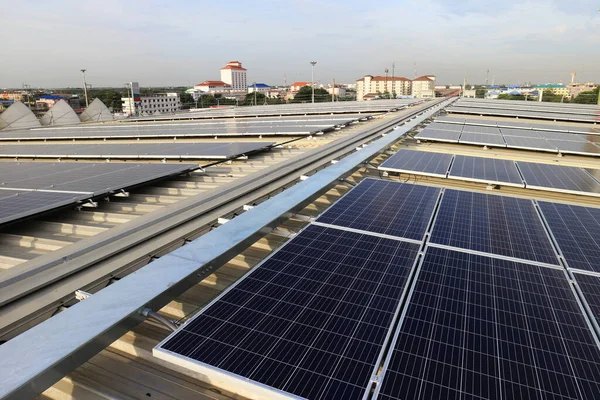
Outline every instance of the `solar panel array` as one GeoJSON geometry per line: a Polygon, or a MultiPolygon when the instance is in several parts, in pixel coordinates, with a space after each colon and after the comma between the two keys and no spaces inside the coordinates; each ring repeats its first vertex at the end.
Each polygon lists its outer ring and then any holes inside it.
{"type": "Polygon", "coordinates": [[[464,99],[461,99],[446,109],[449,113],[466,114],[518,117],[553,120],[558,120],[578,122],[596,122],[600,120],[600,107],[593,107],[567,106],[563,104],[559,104],[555,103],[551,104],[547,103],[542,105],[538,102],[533,102],[507,103],[495,101],[481,100],[472,101],[464,99]]]}
{"type": "Polygon", "coordinates": [[[379,166],[378,169],[390,172],[412,174],[453,179],[490,184],[494,184],[529,188],[538,190],[551,191],[589,196],[600,196],[600,181],[596,177],[600,176],[600,170],[589,169],[560,165],[555,165],[457,155],[401,149],[379,166]]]}
{"type": "Polygon", "coordinates": [[[198,167],[193,164],[154,164],[60,163],[20,162],[2,162],[0,166],[0,224],[2,224],[71,204],[77,203],[93,197],[110,193],[147,182],[188,171],[198,167]]]}
{"type": "Polygon", "coordinates": [[[292,118],[269,118],[242,120],[207,121],[172,123],[139,123],[92,125],[85,125],[43,128],[28,130],[0,132],[0,141],[51,140],[116,139],[181,138],[247,136],[302,136],[318,134],[364,119],[365,115],[351,115],[343,117],[333,116],[322,116],[318,118],[307,119],[292,118]]]}
{"type": "Polygon", "coordinates": [[[144,117],[135,119],[132,121],[159,120],[196,119],[231,118],[297,115],[354,113],[377,113],[394,111],[405,108],[410,105],[422,103],[424,99],[395,99],[389,100],[370,101],[353,101],[318,103],[296,103],[281,105],[274,105],[247,107],[233,107],[213,109],[208,109],[191,112],[184,112],[172,115],[144,117]]]}
{"type": "Polygon", "coordinates": [[[20,145],[0,145],[0,157],[54,158],[89,158],[116,159],[120,158],[129,159],[146,159],[150,158],[159,159],[230,159],[266,149],[275,144],[275,142],[212,142],[210,143],[145,143],[123,144],[48,144],[38,145],[34,144],[20,145]]]}
{"type": "Polygon", "coordinates": [[[543,151],[568,154],[576,154],[592,156],[600,156],[600,137],[564,132],[538,130],[519,128],[512,128],[452,123],[447,123],[448,119],[442,119],[443,122],[433,122],[416,135],[416,139],[435,141],[498,147],[543,151]]]}
{"type": "MultiPolygon", "coordinates": [[[[213,379],[227,378],[241,394],[269,397],[268,393],[294,398],[321,399],[362,399],[375,388],[373,399],[502,398],[595,398],[600,396],[600,346],[581,299],[570,285],[568,274],[551,239],[557,236],[552,225],[543,225],[542,214],[548,219],[542,201],[539,212],[532,200],[368,179],[360,183],[308,227],[255,268],[154,349],[155,356],[183,364],[213,379]]],[[[594,281],[589,300],[600,313],[598,282],[594,281]]],[[[582,210],[577,211],[584,224],[593,224],[582,210]]],[[[579,226],[569,226],[576,231],[585,231],[579,226]]],[[[599,259],[599,254],[589,254],[590,259],[599,259]]],[[[586,212],[599,213],[600,209],[590,209],[586,212]]],[[[600,227],[600,214],[594,224],[600,227]]],[[[590,237],[599,236],[597,232],[589,232],[590,237]]]]}
{"type": "Polygon", "coordinates": [[[542,123],[538,123],[527,120],[500,120],[490,119],[460,118],[455,115],[450,116],[441,116],[436,118],[436,122],[447,124],[452,124],[480,126],[486,126],[502,128],[517,128],[523,130],[532,130],[551,131],[589,135],[600,135],[600,128],[593,126],[569,125],[562,125],[552,122],[542,123]]]}

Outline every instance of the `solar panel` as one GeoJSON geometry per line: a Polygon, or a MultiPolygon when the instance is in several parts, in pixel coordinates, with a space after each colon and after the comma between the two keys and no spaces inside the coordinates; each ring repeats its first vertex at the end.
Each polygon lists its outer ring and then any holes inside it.
{"type": "Polygon", "coordinates": [[[365,179],[338,201],[316,220],[319,223],[332,225],[420,241],[422,241],[431,220],[433,212],[439,197],[440,189],[432,187],[371,179],[365,179]]]}
{"type": "Polygon", "coordinates": [[[585,302],[591,311],[592,316],[595,320],[596,324],[598,324],[600,320],[600,277],[597,276],[579,273],[573,273],[577,287],[582,293],[585,302]]]}
{"type": "Polygon", "coordinates": [[[445,131],[454,131],[461,132],[463,127],[462,125],[446,123],[440,123],[436,121],[434,121],[434,122],[428,125],[427,126],[428,129],[440,130],[445,131]]]}
{"type": "Polygon", "coordinates": [[[538,204],[554,238],[567,264],[571,268],[596,272],[600,272],[600,209],[589,207],[539,201],[538,204]]]}
{"type": "Polygon", "coordinates": [[[557,151],[556,147],[552,146],[546,139],[542,138],[537,139],[535,138],[524,137],[508,136],[504,136],[507,147],[512,148],[517,148],[529,150],[548,151],[556,153],[557,151]]]}
{"type": "Polygon", "coordinates": [[[600,155],[600,148],[592,143],[588,141],[582,142],[577,141],[555,140],[547,140],[550,144],[558,149],[560,153],[571,154],[594,155],[600,155]]]}
{"type": "Polygon", "coordinates": [[[527,137],[536,139],[540,139],[542,138],[538,132],[537,131],[522,129],[521,129],[500,128],[502,135],[506,137],[506,136],[527,137]]]}
{"type": "Polygon", "coordinates": [[[600,184],[581,168],[559,165],[555,165],[532,163],[518,161],[517,165],[524,179],[527,188],[546,190],[576,194],[581,194],[595,196],[600,196],[600,184]]]}
{"type": "Polygon", "coordinates": [[[403,399],[427,400],[432,399],[592,399],[600,397],[600,351],[587,319],[571,288],[565,273],[561,270],[432,247],[427,250],[404,315],[395,335],[389,357],[386,361],[374,398],[382,400],[403,399]]]}
{"type": "Polygon", "coordinates": [[[577,134],[561,132],[543,131],[536,131],[539,135],[547,139],[558,141],[572,141],[584,143],[588,141],[585,135],[581,135],[577,134]]]}
{"type": "Polygon", "coordinates": [[[558,259],[543,225],[537,213],[531,200],[479,193],[446,189],[444,193],[436,216],[430,241],[432,243],[459,248],[551,264],[558,264],[558,259]]]}
{"type": "Polygon", "coordinates": [[[232,386],[232,391],[248,397],[274,398],[276,394],[313,399],[361,399],[367,393],[371,378],[379,366],[382,350],[391,334],[390,330],[406,291],[406,281],[418,255],[419,245],[400,241],[311,225],[221,295],[154,349],[154,356],[174,362],[181,362],[213,381],[225,376],[232,386]]]}
{"type": "Polygon", "coordinates": [[[129,159],[133,158],[180,159],[229,159],[266,149],[276,142],[241,142],[233,143],[213,142],[211,143],[144,143],[122,144],[70,144],[54,145],[50,144],[34,145],[30,144],[24,145],[10,145],[0,146],[0,156],[9,157],[48,158],[124,158],[129,159]]]}
{"type": "Polygon", "coordinates": [[[13,221],[35,214],[37,214],[64,206],[75,203],[88,197],[84,195],[71,193],[55,192],[28,191],[10,190],[0,190],[0,224],[4,224],[13,221]]]}
{"type": "Polygon", "coordinates": [[[460,139],[461,132],[457,131],[452,131],[438,130],[426,128],[424,130],[418,133],[415,137],[421,140],[428,140],[445,142],[458,143],[459,137],[460,139]]]}
{"type": "Polygon", "coordinates": [[[510,185],[520,187],[525,187],[517,169],[514,161],[508,160],[492,159],[457,155],[454,159],[451,169],[448,175],[449,178],[458,178],[462,180],[466,180],[485,183],[494,184],[510,185]]]}
{"type": "Polygon", "coordinates": [[[401,149],[379,166],[378,169],[386,171],[405,173],[412,173],[416,172],[420,174],[445,178],[453,156],[449,154],[425,152],[401,149]]]}
{"type": "Polygon", "coordinates": [[[115,191],[195,169],[198,165],[190,164],[147,164],[113,163],[54,163],[32,162],[1,162],[0,167],[0,196],[4,196],[1,201],[0,223],[8,222],[14,219],[22,218],[97,196],[111,193],[115,191]],[[17,196],[5,196],[13,191],[21,193],[17,196]]]}
{"type": "Polygon", "coordinates": [[[460,138],[459,143],[486,145],[498,147],[506,147],[506,144],[503,138],[500,134],[496,135],[488,134],[482,134],[470,132],[463,132],[460,138]]]}
{"type": "Polygon", "coordinates": [[[458,124],[462,125],[466,122],[464,118],[458,118],[451,116],[439,116],[435,118],[435,122],[458,124]]]}
{"type": "Polygon", "coordinates": [[[465,125],[463,128],[463,133],[465,132],[469,132],[483,134],[500,135],[500,129],[496,127],[485,126],[475,125],[465,125]]]}

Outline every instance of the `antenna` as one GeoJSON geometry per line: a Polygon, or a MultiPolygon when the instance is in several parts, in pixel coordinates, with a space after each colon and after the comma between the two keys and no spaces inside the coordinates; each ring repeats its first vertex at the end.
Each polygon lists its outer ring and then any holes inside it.
{"type": "Polygon", "coordinates": [[[417,77],[417,72],[416,61],[414,61],[414,78],[412,79],[416,79],[417,77]]]}
{"type": "Polygon", "coordinates": [[[486,74],[486,78],[485,83],[487,87],[489,80],[489,74],[490,70],[488,68],[486,74]]]}

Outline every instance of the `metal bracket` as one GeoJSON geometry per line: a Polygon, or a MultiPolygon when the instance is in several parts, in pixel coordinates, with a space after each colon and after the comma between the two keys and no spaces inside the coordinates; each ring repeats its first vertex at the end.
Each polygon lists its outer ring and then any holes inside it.
{"type": "Polygon", "coordinates": [[[92,294],[84,291],[82,290],[78,290],[76,291],[75,292],[75,297],[78,301],[82,301],[92,296],[92,294]]]}
{"type": "Polygon", "coordinates": [[[129,193],[122,189],[120,189],[120,190],[114,193],[113,195],[116,197],[129,197],[129,193]]]}

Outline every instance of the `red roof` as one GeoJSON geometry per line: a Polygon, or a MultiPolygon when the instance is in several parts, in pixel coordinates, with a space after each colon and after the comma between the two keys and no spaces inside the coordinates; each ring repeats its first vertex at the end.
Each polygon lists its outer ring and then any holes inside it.
{"type": "Polygon", "coordinates": [[[298,86],[302,87],[311,85],[311,82],[295,82],[290,85],[291,86],[298,86]]]}
{"type": "Polygon", "coordinates": [[[413,79],[413,81],[434,81],[431,79],[427,76],[421,76],[421,77],[413,79]]]}
{"type": "Polygon", "coordinates": [[[234,70],[241,70],[245,71],[248,70],[242,67],[228,65],[220,69],[223,70],[229,70],[227,69],[234,70]]]}
{"type": "Polygon", "coordinates": [[[222,81],[216,80],[207,80],[195,85],[198,86],[223,86],[225,87],[232,86],[222,81]]]}

